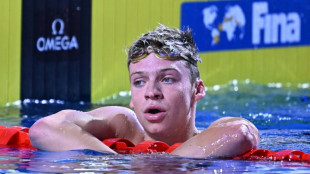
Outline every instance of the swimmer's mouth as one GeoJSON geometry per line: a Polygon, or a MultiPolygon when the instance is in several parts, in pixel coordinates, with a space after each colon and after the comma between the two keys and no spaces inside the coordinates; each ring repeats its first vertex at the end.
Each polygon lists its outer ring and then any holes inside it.
{"type": "Polygon", "coordinates": [[[166,114],[166,110],[163,108],[159,106],[150,106],[146,108],[144,113],[145,119],[149,121],[150,122],[154,123],[154,122],[158,123],[162,121],[165,118],[166,114]]]}
{"type": "Polygon", "coordinates": [[[150,109],[147,113],[154,114],[156,114],[162,111],[159,110],[157,109],[150,109]]]}
{"type": "Polygon", "coordinates": [[[146,110],[145,113],[154,114],[160,113],[165,111],[163,109],[155,108],[150,108],[146,110]]]}

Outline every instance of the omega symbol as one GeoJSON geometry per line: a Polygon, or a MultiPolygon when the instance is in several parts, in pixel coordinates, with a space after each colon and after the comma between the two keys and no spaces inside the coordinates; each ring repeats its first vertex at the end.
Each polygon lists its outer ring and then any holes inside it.
{"type": "Polygon", "coordinates": [[[60,24],[60,28],[58,33],[59,35],[63,35],[64,31],[65,25],[63,20],[59,18],[58,18],[54,20],[52,24],[52,33],[53,35],[57,35],[57,31],[56,26],[58,22],[60,24]]]}
{"type": "Polygon", "coordinates": [[[56,18],[52,23],[51,27],[52,31],[51,34],[52,32],[53,37],[39,37],[36,44],[37,49],[39,52],[50,51],[63,51],[75,49],[78,50],[79,46],[76,36],[74,35],[71,37],[67,35],[64,35],[65,24],[63,20],[59,18],[56,18]],[[57,32],[57,26],[60,26],[59,30],[57,32]]]}

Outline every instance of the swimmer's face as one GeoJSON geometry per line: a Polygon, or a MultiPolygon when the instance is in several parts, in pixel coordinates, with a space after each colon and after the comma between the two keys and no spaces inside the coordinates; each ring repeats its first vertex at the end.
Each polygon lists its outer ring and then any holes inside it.
{"type": "Polygon", "coordinates": [[[193,112],[195,112],[196,102],[201,99],[204,95],[197,96],[196,84],[190,84],[190,70],[186,68],[184,60],[166,60],[157,58],[153,52],[144,59],[136,63],[131,63],[129,67],[131,90],[132,97],[129,105],[134,109],[139,121],[142,125],[147,133],[160,136],[168,136],[169,134],[182,129],[190,128],[190,126],[194,126],[193,112]]]}

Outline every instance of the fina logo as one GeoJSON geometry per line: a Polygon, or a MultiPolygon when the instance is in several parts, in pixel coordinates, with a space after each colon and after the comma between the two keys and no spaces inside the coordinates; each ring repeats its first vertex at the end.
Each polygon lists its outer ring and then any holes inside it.
{"type": "MultiPolygon", "coordinates": [[[[262,44],[269,45],[276,44],[297,43],[301,41],[301,20],[299,14],[296,12],[290,12],[286,14],[284,12],[278,13],[269,13],[268,2],[254,2],[252,5],[252,39],[251,43],[254,45],[258,45],[262,44]]],[[[210,34],[212,38],[211,45],[214,46],[220,43],[220,34],[222,33],[226,34],[227,41],[230,42],[233,40],[240,40],[244,39],[245,33],[246,18],[242,9],[239,5],[227,6],[223,17],[221,21],[216,23],[219,11],[216,5],[212,5],[207,7],[202,10],[203,18],[203,23],[206,29],[210,31],[210,34]]]]}
{"type": "Polygon", "coordinates": [[[38,38],[36,46],[37,46],[37,50],[41,52],[48,51],[53,51],[70,50],[74,49],[78,50],[79,47],[76,36],[74,35],[70,38],[69,36],[65,35],[64,34],[65,24],[63,20],[59,18],[58,18],[54,20],[52,24],[52,35],[54,35],[55,36],[50,38],[40,37],[38,38]],[[59,31],[57,31],[56,26],[58,23],[60,26],[59,31]],[[60,36],[63,35],[65,36],[60,36]]]}
{"type": "Polygon", "coordinates": [[[299,14],[296,12],[290,12],[286,14],[284,13],[269,13],[268,4],[267,2],[257,2],[253,3],[252,14],[253,21],[252,30],[252,44],[256,45],[260,44],[261,40],[261,32],[265,33],[263,37],[264,44],[276,44],[280,42],[281,44],[288,43],[300,42],[301,38],[301,20],[299,14]]]}

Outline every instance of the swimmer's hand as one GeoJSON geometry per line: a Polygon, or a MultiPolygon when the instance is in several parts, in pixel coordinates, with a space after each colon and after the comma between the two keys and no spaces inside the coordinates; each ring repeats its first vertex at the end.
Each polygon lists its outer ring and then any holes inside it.
{"type": "Polygon", "coordinates": [[[228,117],[224,117],[216,121],[210,125],[208,129],[188,140],[175,150],[171,153],[180,156],[188,157],[201,158],[211,158],[226,157],[228,158],[240,155],[258,147],[260,139],[258,130],[252,123],[245,119],[239,118],[228,117]]]}
{"type": "Polygon", "coordinates": [[[60,151],[84,149],[89,149],[101,152],[117,153],[100,141],[109,138],[126,138],[135,143],[140,141],[143,137],[143,130],[141,126],[137,125],[137,121],[133,112],[127,108],[119,107],[104,107],[88,112],[82,112],[71,110],[67,110],[61,111],[53,115],[45,117],[37,121],[30,129],[29,134],[32,145],[42,150],[51,151],[60,151]]]}

